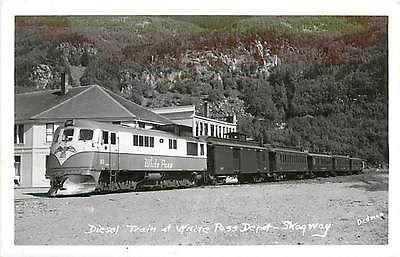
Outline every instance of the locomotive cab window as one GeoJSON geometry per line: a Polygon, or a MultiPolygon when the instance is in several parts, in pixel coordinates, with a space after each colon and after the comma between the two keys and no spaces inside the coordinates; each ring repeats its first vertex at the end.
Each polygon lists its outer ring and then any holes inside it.
{"type": "Polygon", "coordinates": [[[79,138],[79,140],[83,140],[84,141],[88,140],[92,140],[93,136],[93,130],[87,129],[80,129],[79,138]]]}
{"type": "Polygon", "coordinates": [[[62,142],[63,141],[72,141],[74,132],[74,129],[65,129],[63,132],[62,142]]]}

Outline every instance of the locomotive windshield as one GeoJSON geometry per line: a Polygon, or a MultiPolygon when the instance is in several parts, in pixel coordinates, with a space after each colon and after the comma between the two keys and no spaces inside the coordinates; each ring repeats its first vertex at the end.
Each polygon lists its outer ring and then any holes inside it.
{"type": "Polygon", "coordinates": [[[88,140],[92,140],[93,136],[93,130],[87,129],[81,129],[79,135],[79,140],[84,140],[84,141],[88,140]]]}
{"type": "Polygon", "coordinates": [[[63,132],[62,141],[72,141],[74,132],[74,129],[65,129],[63,132]]]}

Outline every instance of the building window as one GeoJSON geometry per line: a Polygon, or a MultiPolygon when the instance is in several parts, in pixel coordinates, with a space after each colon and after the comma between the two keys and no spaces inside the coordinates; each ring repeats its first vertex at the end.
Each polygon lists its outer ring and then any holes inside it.
{"type": "Polygon", "coordinates": [[[46,123],[46,143],[51,143],[53,141],[54,127],[54,123],[46,123]]]}
{"type": "Polygon", "coordinates": [[[138,135],[133,135],[133,144],[134,146],[138,146],[138,140],[139,142],[138,138],[138,135]]]}
{"type": "Polygon", "coordinates": [[[198,136],[199,136],[199,124],[200,123],[196,122],[196,131],[195,135],[198,136]]]}
{"type": "Polygon", "coordinates": [[[17,144],[23,144],[24,142],[24,125],[22,124],[16,124],[18,125],[14,125],[14,143],[17,144]]]}
{"type": "Polygon", "coordinates": [[[21,156],[14,156],[14,164],[15,172],[15,176],[20,176],[20,170],[21,160],[21,156]]]}
{"type": "Polygon", "coordinates": [[[211,132],[211,136],[214,136],[214,125],[211,124],[210,127],[211,132]]]}
{"type": "Polygon", "coordinates": [[[140,135],[139,138],[139,146],[143,146],[143,143],[144,139],[143,141],[143,136],[140,135]]]}
{"type": "Polygon", "coordinates": [[[197,143],[189,142],[187,142],[187,155],[196,156],[198,155],[198,152],[197,147],[198,149],[197,143]]]}
{"type": "Polygon", "coordinates": [[[208,134],[208,124],[206,123],[204,123],[204,128],[206,137],[208,134]]]}
{"type": "Polygon", "coordinates": [[[146,136],[144,138],[144,145],[145,147],[149,147],[149,138],[150,137],[146,136]]]}
{"type": "Polygon", "coordinates": [[[204,144],[200,144],[200,155],[203,156],[204,154],[204,144]]]}
{"type": "Polygon", "coordinates": [[[200,122],[200,136],[204,135],[203,134],[203,124],[204,123],[200,122]]]}
{"type": "Polygon", "coordinates": [[[145,123],[143,122],[138,122],[139,127],[141,128],[145,128],[145,123]]]}
{"type": "Polygon", "coordinates": [[[150,147],[154,147],[154,137],[150,137],[150,147]]]}
{"type": "Polygon", "coordinates": [[[169,149],[177,149],[177,140],[175,139],[169,139],[169,149]]]}

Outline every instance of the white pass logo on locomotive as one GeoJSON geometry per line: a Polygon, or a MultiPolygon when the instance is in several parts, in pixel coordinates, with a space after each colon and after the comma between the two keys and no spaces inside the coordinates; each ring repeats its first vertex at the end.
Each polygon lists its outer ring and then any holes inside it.
{"type": "Polygon", "coordinates": [[[144,160],[144,164],[145,168],[153,168],[160,169],[158,168],[167,169],[172,169],[173,167],[173,163],[168,161],[164,159],[159,159],[151,157],[149,158],[145,158],[144,160]]]}

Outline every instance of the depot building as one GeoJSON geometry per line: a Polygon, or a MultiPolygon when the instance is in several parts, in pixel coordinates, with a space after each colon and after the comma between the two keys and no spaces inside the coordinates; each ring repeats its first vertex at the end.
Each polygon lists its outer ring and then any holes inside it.
{"type": "Polygon", "coordinates": [[[197,115],[193,106],[160,108],[155,110],[145,108],[109,90],[98,85],[71,87],[67,85],[62,85],[61,89],[39,91],[17,94],[15,95],[14,160],[15,173],[14,182],[23,187],[50,187],[50,182],[45,177],[46,161],[50,153],[50,148],[54,133],[57,127],[69,119],[87,119],[150,129],[158,125],[164,125],[175,124],[188,129],[193,136],[210,136],[223,137],[225,133],[236,131],[236,122],[214,119],[197,115]]]}

